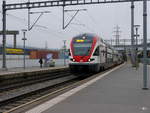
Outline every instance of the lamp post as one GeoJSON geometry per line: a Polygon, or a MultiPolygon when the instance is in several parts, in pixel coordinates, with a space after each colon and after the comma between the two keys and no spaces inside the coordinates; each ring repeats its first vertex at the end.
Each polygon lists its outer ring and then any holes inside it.
{"type": "Polygon", "coordinates": [[[22,29],[23,35],[23,39],[22,37],[23,43],[24,55],[23,62],[23,66],[25,70],[26,65],[25,67],[25,41],[28,40],[24,37],[26,37],[26,32],[27,30],[26,29],[22,29]]]}
{"type": "Polygon", "coordinates": [[[136,46],[136,50],[138,47],[138,39],[139,35],[138,32],[138,28],[141,26],[139,25],[134,25],[136,33],[135,31],[135,36],[136,46]]]}
{"type": "Polygon", "coordinates": [[[138,60],[137,56],[138,48],[138,38],[139,36],[138,31],[138,27],[139,29],[140,25],[134,25],[136,32],[134,33],[137,33],[133,36],[135,36],[135,45],[136,45],[135,49],[136,47],[135,52],[135,56],[136,62],[136,66],[138,66],[138,60]]]}
{"type": "Polygon", "coordinates": [[[66,57],[65,59],[66,53],[66,40],[63,40],[64,44],[64,66],[66,66],[66,57]]]}

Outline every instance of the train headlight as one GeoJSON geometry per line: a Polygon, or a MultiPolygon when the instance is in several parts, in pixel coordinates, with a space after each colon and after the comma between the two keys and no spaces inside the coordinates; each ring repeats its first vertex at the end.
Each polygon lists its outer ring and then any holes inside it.
{"type": "Polygon", "coordinates": [[[75,59],[74,58],[70,58],[71,61],[75,62],[75,59]]]}
{"type": "Polygon", "coordinates": [[[87,60],[90,62],[94,60],[96,59],[92,58],[87,60]]]}

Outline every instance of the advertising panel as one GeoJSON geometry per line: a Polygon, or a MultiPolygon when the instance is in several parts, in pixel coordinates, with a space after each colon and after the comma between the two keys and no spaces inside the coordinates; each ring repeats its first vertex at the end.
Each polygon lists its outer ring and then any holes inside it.
{"type": "Polygon", "coordinates": [[[24,53],[23,49],[17,49],[7,48],[6,51],[7,54],[23,54],[24,53]]]}

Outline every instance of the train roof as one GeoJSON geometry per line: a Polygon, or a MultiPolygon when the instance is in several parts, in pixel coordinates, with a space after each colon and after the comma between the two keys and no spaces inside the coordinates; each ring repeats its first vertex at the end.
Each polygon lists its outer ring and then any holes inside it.
{"type": "MultiPolygon", "coordinates": [[[[76,35],[74,38],[74,39],[79,38],[85,37],[89,39],[92,39],[94,37],[98,37],[96,34],[92,33],[81,33],[83,34],[76,35]]],[[[106,44],[108,48],[109,46],[110,49],[114,49],[111,45],[107,43],[101,38],[99,38],[103,44],[104,42],[105,46],[106,44]]]]}
{"type": "Polygon", "coordinates": [[[84,34],[80,34],[74,37],[75,38],[83,37],[92,38],[96,36],[97,36],[97,35],[90,33],[82,33],[84,34]]]}

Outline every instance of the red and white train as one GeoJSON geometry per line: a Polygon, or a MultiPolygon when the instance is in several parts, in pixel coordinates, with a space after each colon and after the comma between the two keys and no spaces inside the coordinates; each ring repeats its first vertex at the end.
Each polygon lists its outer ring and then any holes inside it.
{"type": "Polygon", "coordinates": [[[77,36],[75,36],[72,40],[70,44],[70,48],[69,63],[69,67],[71,71],[77,71],[75,72],[82,70],[86,69],[86,70],[94,72],[98,72],[101,70],[103,70],[110,67],[114,65],[116,65],[122,62],[122,58],[120,54],[116,51],[109,45],[104,42],[102,38],[101,38],[96,35],[87,33],[85,34],[81,34],[77,36]]]}

